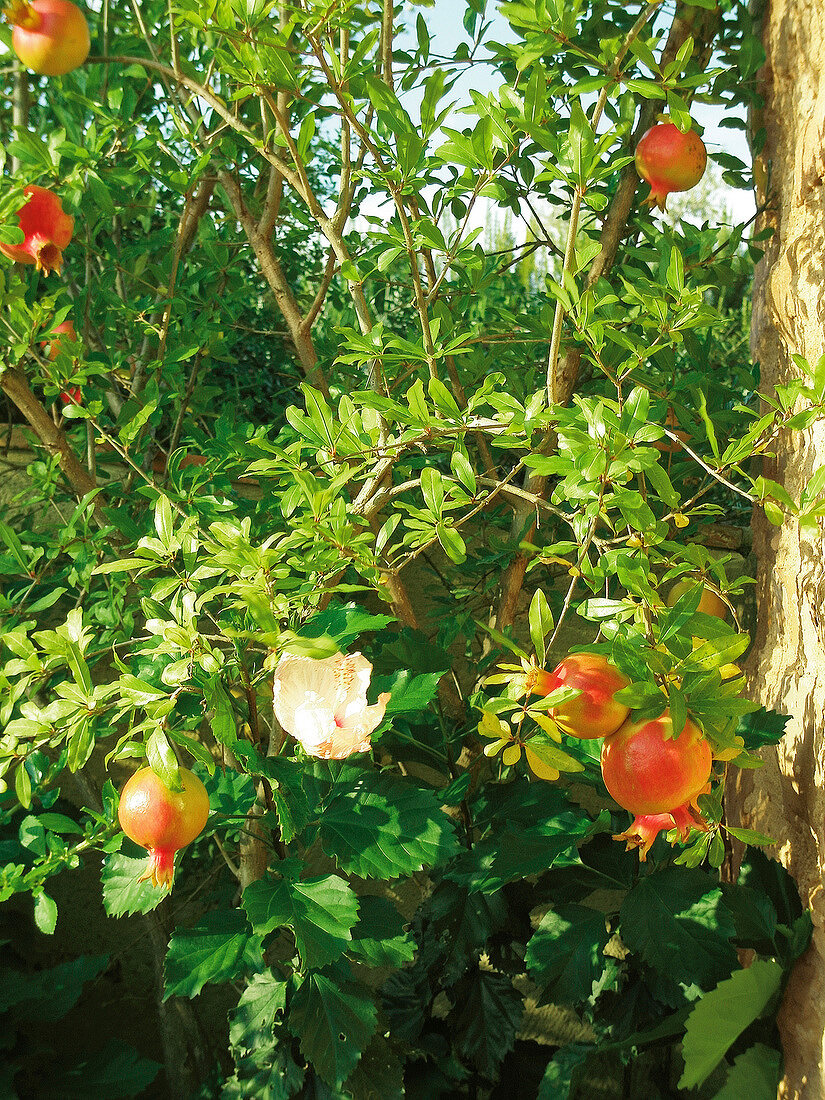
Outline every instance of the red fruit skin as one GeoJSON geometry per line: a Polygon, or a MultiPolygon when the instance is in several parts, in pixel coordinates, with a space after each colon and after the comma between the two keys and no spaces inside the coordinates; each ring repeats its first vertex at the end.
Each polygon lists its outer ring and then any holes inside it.
{"type": "Polygon", "coordinates": [[[18,210],[18,224],[24,235],[24,241],[18,245],[10,245],[0,242],[0,252],[17,262],[36,265],[36,269],[46,274],[52,271],[59,272],[62,264],[62,252],[71,240],[74,224],[73,217],[63,212],[61,200],[54,192],[36,185],[28,185],[23,192],[30,199],[18,210]]]}
{"type": "Polygon", "coordinates": [[[695,798],[706,787],[712,767],[712,749],[697,727],[688,720],[677,738],[672,738],[673,726],[667,709],[658,719],[624,723],[613,735],[605,739],[601,755],[602,775],[606,788],[617,803],[634,815],[655,815],[669,813],[695,798]]]}
{"type": "Polygon", "coordinates": [[[601,655],[581,653],[568,655],[552,672],[540,672],[536,678],[533,691],[545,696],[562,687],[576,688],[582,690],[579,696],[550,710],[549,714],[564,732],[581,739],[593,739],[610,735],[620,727],[629,714],[629,708],[613,699],[615,693],[628,685],[629,681],[601,655]]]}
{"type": "Polygon", "coordinates": [[[59,353],[62,341],[56,338],[59,334],[63,334],[68,335],[69,339],[73,341],[77,338],[73,322],[70,320],[66,320],[52,330],[52,339],[47,341],[42,341],[40,346],[48,351],[49,359],[54,361],[59,353]]]}
{"type": "Polygon", "coordinates": [[[199,778],[186,768],[179,768],[183,789],[179,792],[170,791],[149,766],[137,771],[127,782],[121,793],[118,814],[120,825],[126,835],[138,844],[148,849],[150,857],[149,867],[141,879],[150,879],[154,885],[171,886],[174,872],[174,852],[190,844],[203,830],[209,815],[208,793],[199,778]]]}
{"type": "Polygon", "coordinates": [[[80,386],[70,387],[69,391],[61,391],[59,395],[60,401],[64,404],[69,404],[71,403],[79,405],[82,403],[82,390],[80,386]]]}
{"type": "Polygon", "coordinates": [[[90,36],[87,22],[79,8],[68,0],[12,0],[6,11],[7,17],[14,25],[12,36],[13,49],[24,66],[41,75],[52,76],[65,74],[77,68],[85,61],[90,49],[90,36]]]}
{"type": "Polygon", "coordinates": [[[635,154],[635,163],[639,176],[650,184],[651,190],[648,202],[664,211],[668,193],[689,190],[701,180],[707,164],[707,154],[705,146],[698,134],[693,129],[683,134],[674,123],[657,123],[645,133],[638,143],[635,154]]]}

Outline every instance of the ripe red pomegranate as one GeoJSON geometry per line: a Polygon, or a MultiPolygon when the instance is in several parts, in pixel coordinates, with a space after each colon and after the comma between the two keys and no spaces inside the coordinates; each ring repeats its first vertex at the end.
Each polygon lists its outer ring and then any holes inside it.
{"type": "Polygon", "coordinates": [[[535,679],[533,692],[545,696],[562,687],[581,689],[580,695],[551,709],[549,713],[563,731],[580,739],[593,739],[610,735],[618,729],[628,716],[629,708],[613,699],[614,694],[629,684],[628,680],[601,655],[583,653],[569,655],[551,672],[540,670],[535,679]]]}
{"type": "Polygon", "coordinates": [[[79,8],[68,0],[9,0],[4,12],[9,22],[13,24],[12,41],[13,49],[24,66],[41,75],[52,76],[66,74],[81,65],[89,54],[90,38],[87,22],[79,8]]]}
{"type": "Polygon", "coordinates": [[[612,736],[606,738],[602,749],[601,766],[605,786],[616,802],[635,816],[629,831],[614,838],[627,840],[629,846],[639,846],[642,861],[657,834],[677,827],[683,840],[691,827],[704,828],[704,821],[690,809],[697,797],[706,790],[712,767],[712,749],[696,725],[688,720],[679,735],[674,737],[670,712],[666,710],[658,719],[624,723],[612,736]]]}
{"type": "Polygon", "coordinates": [[[28,200],[18,211],[18,224],[24,235],[24,241],[18,245],[10,245],[0,242],[0,251],[13,260],[25,264],[35,264],[38,271],[47,274],[52,271],[59,272],[62,264],[62,252],[71,240],[74,224],[74,218],[63,212],[61,200],[54,192],[36,185],[29,185],[23,190],[28,200]]]}
{"type": "Polygon", "coordinates": [[[179,792],[170,791],[150,767],[143,767],[129,779],[121,792],[118,816],[121,827],[128,837],[149,851],[149,866],[139,881],[149,879],[156,886],[170,887],[173,881],[175,852],[191,843],[203,830],[209,815],[208,793],[199,778],[186,768],[179,768],[183,789],[179,792]]]}
{"type": "Polygon", "coordinates": [[[668,193],[688,190],[700,181],[706,168],[707,154],[704,143],[693,129],[684,134],[672,122],[661,122],[650,128],[639,141],[635,154],[636,167],[640,177],[651,185],[651,193],[647,201],[665,211],[668,193]]]}

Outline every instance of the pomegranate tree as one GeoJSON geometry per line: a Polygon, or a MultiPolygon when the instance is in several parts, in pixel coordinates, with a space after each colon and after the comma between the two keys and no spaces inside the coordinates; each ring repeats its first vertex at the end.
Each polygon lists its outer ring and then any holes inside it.
{"type": "Polygon", "coordinates": [[[658,832],[677,828],[684,840],[691,828],[704,828],[704,823],[693,807],[696,799],[707,787],[712,765],[712,748],[696,725],[688,720],[678,735],[674,735],[671,713],[666,709],[658,719],[625,722],[613,735],[606,738],[601,752],[601,767],[604,783],[614,800],[635,816],[630,829],[615,838],[626,840],[629,847],[638,846],[643,861],[658,832]]]}
{"type": "Polygon", "coordinates": [[[580,653],[568,655],[552,672],[538,671],[532,688],[536,694],[545,695],[564,687],[579,689],[581,694],[551,709],[549,713],[563,732],[582,739],[593,739],[610,735],[618,729],[628,716],[629,708],[613,699],[615,694],[630,683],[606,658],[597,654],[580,653]]]}
{"type": "Polygon", "coordinates": [[[5,9],[6,18],[13,25],[12,38],[13,49],[24,66],[41,75],[53,76],[66,74],[81,65],[89,54],[90,38],[87,22],[79,8],[68,0],[10,0],[5,9]]]}
{"type": "Polygon", "coordinates": [[[52,271],[59,272],[62,265],[62,253],[71,240],[74,226],[74,218],[63,211],[61,199],[51,190],[35,185],[29,185],[23,189],[28,201],[18,210],[18,225],[25,235],[22,244],[12,245],[0,242],[0,251],[14,261],[25,264],[35,264],[37,270],[47,274],[52,271]]]}
{"type": "Polygon", "coordinates": [[[121,793],[118,814],[120,825],[129,838],[148,850],[150,858],[146,872],[140,877],[140,881],[148,879],[156,886],[170,887],[173,881],[175,852],[191,843],[203,830],[209,815],[209,802],[206,790],[200,779],[188,769],[180,767],[181,791],[171,791],[150,767],[144,767],[134,774],[126,783],[121,793]]]}
{"type": "Polygon", "coordinates": [[[704,143],[693,129],[684,134],[673,122],[660,122],[649,129],[639,141],[635,154],[635,164],[640,177],[650,184],[651,192],[647,202],[665,211],[667,197],[670,193],[689,190],[700,181],[706,168],[707,154],[704,143]]]}

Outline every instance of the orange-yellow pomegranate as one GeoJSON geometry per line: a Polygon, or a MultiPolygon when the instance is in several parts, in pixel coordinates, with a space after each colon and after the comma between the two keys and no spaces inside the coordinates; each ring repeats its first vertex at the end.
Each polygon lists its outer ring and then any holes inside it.
{"type": "Polygon", "coordinates": [[[538,671],[533,687],[535,693],[545,696],[562,687],[581,689],[580,695],[550,710],[550,715],[564,732],[581,739],[593,739],[610,735],[618,729],[628,716],[630,708],[614,700],[614,694],[629,684],[628,680],[602,655],[582,653],[568,655],[552,672],[538,671]]]}
{"type": "Polygon", "coordinates": [[[677,828],[683,840],[691,827],[704,828],[706,824],[692,808],[697,797],[707,789],[712,766],[712,749],[696,725],[688,720],[678,736],[674,737],[670,713],[666,710],[658,719],[624,723],[612,736],[605,739],[601,756],[601,768],[605,786],[617,803],[634,815],[634,821],[629,830],[614,839],[625,839],[629,847],[638,846],[642,860],[659,832],[677,828]]]}
{"type": "Polygon", "coordinates": [[[667,197],[670,193],[689,190],[701,180],[707,164],[707,153],[703,141],[693,129],[684,134],[672,122],[662,122],[651,127],[639,141],[635,154],[635,163],[639,176],[650,184],[651,192],[647,202],[665,211],[667,197]]]}
{"type": "Polygon", "coordinates": [[[149,879],[156,886],[170,887],[173,881],[175,852],[187,846],[200,834],[206,824],[209,813],[209,802],[206,790],[201,780],[188,769],[180,767],[180,776],[183,789],[179,792],[170,791],[151,768],[145,767],[136,772],[126,783],[121,793],[118,814],[120,824],[126,836],[149,851],[149,866],[139,881],[149,879]]]}
{"type": "Polygon", "coordinates": [[[38,74],[49,76],[63,75],[80,66],[89,54],[90,40],[88,25],[82,11],[68,0],[10,0],[3,12],[13,26],[12,47],[23,65],[38,74]]]}
{"type": "Polygon", "coordinates": [[[36,185],[27,185],[23,193],[29,199],[18,211],[18,225],[25,235],[22,244],[11,245],[0,242],[0,251],[14,261],[25,264],[35,264],[37,270],[47,274],[52,271],[60,272],[62,264],[62,253],[71,240],[75,220],[63,211],[60,197],[50,190],[36,185]]]}
{"type": "MultiPolygon", "coordinates": [[[[702,591],[697,611],[724,619],[729,611],[727,605],[713,589],[703,584],[702,591]]],[[[687,579],[678,582],[673,586],[668,594],[666,604],[672,608],[682,595],[699,585],[698,581],[687,579]]]]}

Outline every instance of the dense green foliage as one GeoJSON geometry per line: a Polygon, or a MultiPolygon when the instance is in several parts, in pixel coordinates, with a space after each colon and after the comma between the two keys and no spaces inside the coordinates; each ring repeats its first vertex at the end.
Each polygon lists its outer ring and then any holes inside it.
{"type": "MultiPolygon", "coordinates": [[[[265,0],[109,0],[89,14],[93,57],[79,70],[52,81],[4,72],[8,99],[30,90],[26,126],[5,129],[0,239],[15,244],[22,185],[33,181],[58,191],[76,224],[59,276],[1,263],[0,385],[35,431],[26,487],[0,524],[0,903],[30,895],[39,932],[50,935],[60,918],[49,881],[103,853],[100,899],[111,919],[164,911],[163,892],[137,879],[144,862],[117,829],[117,790],[137,761],[175,786],[179,763],[202,775],[213,809],[205,833],[180,856],[175,892],[188,904],[164,957],[165,998],[196,999],[220,986],[233,1004],[228,1026],[185,1071],[188,1094],[229,1098],[498,1096],[517,1078],[543,1100],[587,1095],[591,1082],[612,1082],[615,1096],[774,1096],[782,1067],[774,1016],[789,970],[811,935],[792,881],[758,846],[771,840],[725,827],[721,792],[727,767],[758,767],[757,748],[780,739],[785,720],[746,701],[737,667],[753,626],[742,538],[753,506],[815,525],[825,512],[823,475],[796,501],[757,468],[779,430],[802,430],[823,414],[825,366],[800,364],[805,380],[762,395],[747,353],[747,291],[760,240],[749,227],[650,214],[632,164],[633,143],[661,110],[687,129],[694,100],[726,106],[724,125],[742,129],[762,56],[757,27],[742,0],[647,5],[606,0],[518,0],[500,5],[510,30],[498,36],[480,0],[466,0],[463,45],[439,55],[423,9],[355,0],[288,4],[265,0]],[[659,838],[645,863],[610,837],[628,824],[600,781],[599,744],[560,734],[523,678],[579,645],[605,654],[630,680],[621,698],[639,715],[697,721],[716,752],[712,789],[698,799],[708,826],[677,848],[659,838]],[[390,694],[370,752],[327,761],[308,755],[273,716],[273,671],[283,653],[322,658],[359,650],[372,664],[369,700],[390,694]],[[734,838],[749,846],[738,882],[719,875],[734,838]],[[724,596],[728,621],[697,611],[702,583],[724,596]],[[70,315],[79,336],[48,357],[42,343],[70,315]],[[496,241],[482,226],[505,212],[528,233],[496,241]],[[698,582],[670,608],[664,596],[682,576],[698,582]],[[63,405],[57,395],[77,384],[83,402],[63,405]]],[[[60,1069],[117,1097],[148,1086],[157,1067],[133,1050],[60,1069]]],[[[9,1033],[41,1004],[46,977],[9,958],[0,1005],[9,1033]]],[[[724,129],[706,141],[728,184],[749,187],[749,167],[724,151],[724,129]]],[[[67,966],[66,1012],[105,962],[82,956],[67,966]]],[[[7,1086],[25,1096],[32,1069],[18,1040],[7,1086]]]]}

